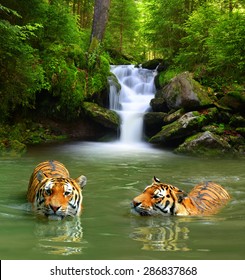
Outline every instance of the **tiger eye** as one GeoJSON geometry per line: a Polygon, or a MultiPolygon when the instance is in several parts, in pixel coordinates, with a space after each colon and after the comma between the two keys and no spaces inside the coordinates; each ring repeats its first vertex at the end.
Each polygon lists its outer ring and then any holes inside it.
{"type": "Polygon", "coordinates": [[[68,191],[65,191],[64,195],[66,196],[71,195],[72,192],[68,191]]]}
{"type": "Polygon", "coordinates": [[[50,196],[52,192],[51,189],[46,189],[45,192],[46,195],[50,196]]]}

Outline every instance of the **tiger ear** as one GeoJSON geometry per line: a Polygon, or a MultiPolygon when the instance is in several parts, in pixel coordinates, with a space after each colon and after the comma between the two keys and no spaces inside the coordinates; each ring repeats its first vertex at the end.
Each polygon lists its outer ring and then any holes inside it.
{"type": "Polygon", "coordinates": [[[37,174],[37,180],[40,182],[44,180],[46,178],[47,178],[43,172],[39,170],[37,174]]]}
{"type": "Polygon", "coordinates": [[[87,181],[87,180],[86,176],[82,175],[77,178],[75,180],[81,188],[81,189],[86,185],[87,181]]]}
{"type": "Polygon", "coordinates": [[[154,176],[153,181],[155,183],[160,183],[160,179],[158,179],[158,178],[154,176]]]}

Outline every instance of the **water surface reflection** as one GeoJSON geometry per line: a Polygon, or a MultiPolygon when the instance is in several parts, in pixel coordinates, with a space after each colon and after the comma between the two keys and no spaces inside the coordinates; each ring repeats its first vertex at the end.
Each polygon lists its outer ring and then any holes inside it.
{"type": "Polygon", "coordinates": [[[60,221],[55,221],[41,220],[37,222],[35,228],[34,233],[37,239],[38,248],[47,254],[62,255],[66,256],[71,255],[78,254],[82,254],[85,248],[87,243],[83,237],[83,229],[80,218],[76,216],[76,218],[68,220],[68,219],[60,221]]]}
{"type": "Polygon", "coordinates": [[[165,217],[160,220],[155,218],[137,219],[133,219],[131,224],[133,231],[130,237],[134,240],[141,242],[143,250],[158,251],[187,251],[191,249],[188,246],[189,233],[189,229],[184,225],[180,222],[178,218],[169,217],[165,217]]]}

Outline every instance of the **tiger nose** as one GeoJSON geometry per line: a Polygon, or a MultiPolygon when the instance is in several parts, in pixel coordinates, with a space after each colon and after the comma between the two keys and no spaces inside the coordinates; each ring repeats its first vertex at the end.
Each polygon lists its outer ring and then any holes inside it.
{"type": "Polygon", "coordinates": [[[60,206],[56,206],[50,205],[50,207],[53,211],[55,213],[62,207],[60,206]]]}
{"type": "Polygon", "coordinates": [[[136,207],[140,205],[141,203],[142,202],[138,202],[138,201],[134,199],[133,202],[133,206],[136,207]]]}

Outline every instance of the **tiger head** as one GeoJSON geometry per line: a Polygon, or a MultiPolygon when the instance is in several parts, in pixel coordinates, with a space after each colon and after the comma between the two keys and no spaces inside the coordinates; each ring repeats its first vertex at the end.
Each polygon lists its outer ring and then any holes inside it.
{"type": "Polygon", "coordinates": [[[158,178],[154,177],[152,185],[147,186],[141,194],[133,199],[132,206],[132,213],[138,214],[142,216],[149,216],[161,214],[162,215],[176,215],[179,210],[183,213],[184,208],[181,203],[182,201],[187,195],[186,193],[176,187],[161,182],[158,178]]]}
{"type": "Polygon", "coordinates": [[[38,214],[46,216],[50,219],[62,219],[67,216],[76,216],[80,214],[82,209],[82,200],[83,198],[82,193],[82,189],[86,183],[86,177],[82,175],[76,179],[67,178],[59,177],[47,177],[42,171],[38,171],[37,175],[38,185],[39,185],[33,202],[33,206],[37,213],[38,214]]]}

